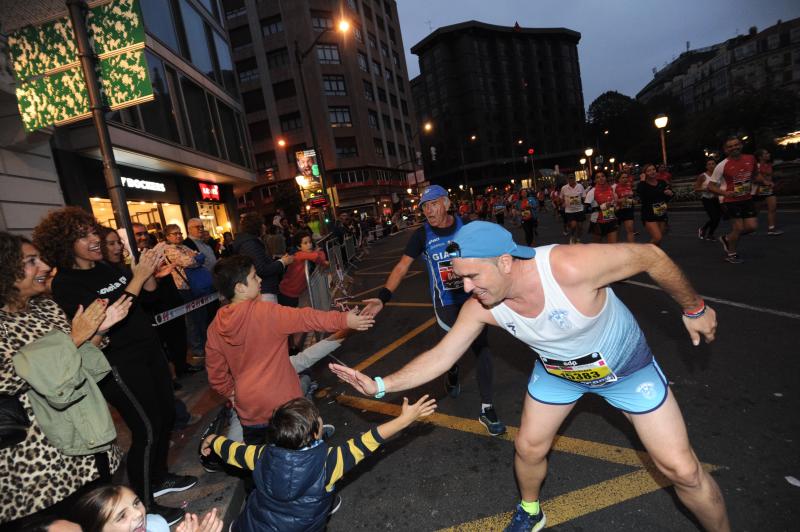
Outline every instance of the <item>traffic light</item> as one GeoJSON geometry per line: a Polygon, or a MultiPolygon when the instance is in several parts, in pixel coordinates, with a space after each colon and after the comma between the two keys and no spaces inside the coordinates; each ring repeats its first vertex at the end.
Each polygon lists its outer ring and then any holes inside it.
{"type": "Polygon", "coordinates": [[[534,150],[533,148],[529,148],[527,152],[529,156],[534,154],[534,150]]]}

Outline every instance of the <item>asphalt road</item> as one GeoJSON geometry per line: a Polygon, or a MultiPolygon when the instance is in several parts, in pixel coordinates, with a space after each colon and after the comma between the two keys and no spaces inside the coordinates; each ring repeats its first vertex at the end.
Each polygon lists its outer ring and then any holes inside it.
{"type": "MultiPolygon", "coordinates": [[[[800,356],[796,340],[800,326],[800,210],[792,208],[778,213],[785,236],[767,237],[763,218],[760,233],[742,238],[740,249],[743,265],[725,263],[720,245],[697,240],[696,229],[705,218],[700,211],[675,212],[671,216],[672,229],[663,246],[719,315],[718,339],[710,345],[692,346],[680,320],[680,309],[644,275],[612,287],[637,317],[681,407],[695,451],[719,483],[724,494],[734,530],[766,531],[797,530],[800,489],[787,482],[786,476],[800,477],[800,429],[799,400],[800,356]]],[[[502,420],[509,424],[509,435],[492,439],[478,423],[479,401],[472,354],[462,357],[462,395],[456,399],[446,396],[440,379],[405,394],[412,400],[427,392],[439,398],[438,414],[428,423],[416,423],[349,474],[337,485],[345,503],[329,523],[329,530],[502,530],[519,498],[513,474],[513,440],[535,355],[502,330],[489,331],[494,360],[495,405],[502,420]]],[[[559,432],[542,495],[550,527],[560,530],[603,530],[692,531],[700,528],[678,501],[669,484],[654,471],[626,418],[603,401],[587,396],[578,404],[559,432]]],[[[423,265],[418,260],[392,300],[371,331],[350,337],[335,355],[352,366],[360,364],[368,375],[387,375],[438,341],[423,265]]],[[[318,401],[324,419],[338,427],[332,443],[338,444],[396,413],[403,394],[390,394],[381,401],[364,398],[333,378],[324,366],[314,370],[326,396],[318,401]]],[[[410,230],[376,243],[354,273],[353,295],[372,298],[403,251],[410,230]]],[[[550,212],[541,214],[539,245],[565,241],[550,212]]],[[[518,242],[522,241],[521,230],[513,231],[518,242]]]]}

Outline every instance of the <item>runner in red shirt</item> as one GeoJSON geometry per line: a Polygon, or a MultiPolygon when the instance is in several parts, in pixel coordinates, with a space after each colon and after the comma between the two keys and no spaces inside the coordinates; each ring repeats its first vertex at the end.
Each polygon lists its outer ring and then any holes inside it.
{"type": "Polygon", "coordinates": [[[619,177],[618,183],[614,187],[614,191],[617,197],[617,208],[616,213],[618,222],[622,224],[626,231],[626,238],[627,242],[631,243],[635,242],[634,219],[634,193],[630,174],[623,172],[619,177]]]}
{"type": "Polygon", "coordinates": [[[594,180],[595,186],[586,194],[585,203],[589,204],[594,211],[592,218],[596,215],[596,219],[592,225],[593,240],[597,243],[601,242],[603,237],[606,237],[608,243],[616,243],[618,228],[616,214],[616,210],[617,198],[612,186],[608,184],[605,172],[598,170],[595,174],[594,180]]]}
{"type": "Polygon", "coordinates": [[[719,239],[726,254],[725,260],[731,263],[736,264],[743,262],[737,252],[737,245],[740,236],[755,231],[758,225],[757,215],[751,193],[753,184],[757,183],[762,184],[763,180],[758,173],[756,161],[753,155],[742,154],[742,144],[738,137],[729,137],[725,142],[724,149],[727,157],[716,166],[707,187],[709,191],[721,196],[721,203],[723,216],[731,221],[731,232],[727,235],[723,235],[719,239]]]}

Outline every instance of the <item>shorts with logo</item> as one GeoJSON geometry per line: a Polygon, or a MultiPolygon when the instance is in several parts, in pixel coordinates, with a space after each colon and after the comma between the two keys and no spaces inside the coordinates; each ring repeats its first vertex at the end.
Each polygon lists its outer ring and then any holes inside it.
{"type": "Polygon", "coordinates": [[[591,386],[571,381],[552,375],[546,371],[541,361],[537,360],[528,387],[528,394],[538,402],[556,405],[565,405],[574,403],[586,393],[591,393],[599,395],[615,408],[631,414],[644,414],[655,410],[661,406],[667,397],[668,386],[666,378],[654,358],[649,364],[629,375],[620,378],[616,381],[605,385],[591,386]]]}
{"type": "Polygon", "coordinates": [[[721,207],[724,219],[738,218],[743,219],[757,217],[757,214],[754,203],[752,199],[734,202],[721,203],[721,207]]]}

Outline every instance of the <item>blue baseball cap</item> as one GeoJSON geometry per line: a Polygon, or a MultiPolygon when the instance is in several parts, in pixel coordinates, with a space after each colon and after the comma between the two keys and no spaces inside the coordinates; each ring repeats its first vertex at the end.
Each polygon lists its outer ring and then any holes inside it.
{"type": "Polygon", "coordinates": [[[474,221],[463,226],[456,234],[446,249],[451,258],[490,258],[508,254],[518,258],[529,259],[534,257],[536,253],[535,248],[515,244],[510,232],[498,224],[482,221],[474,221]]]}
{"type": "Polygon", "coordinates": [[[448,197],[448,192],[444,188],[438,185],[431,185],[426,188],[423,192],[420,199],[420,206],[426,202],[437,199],[441,197],[448,197]]]}

